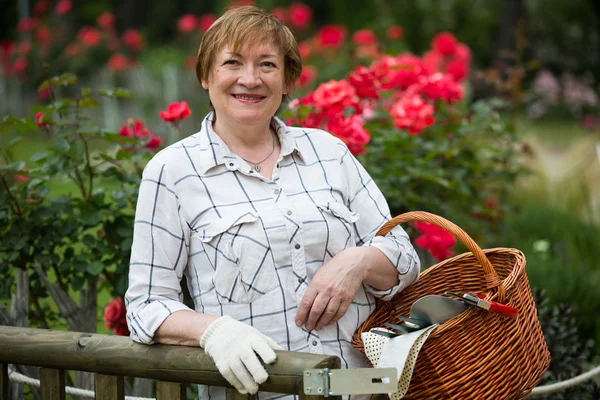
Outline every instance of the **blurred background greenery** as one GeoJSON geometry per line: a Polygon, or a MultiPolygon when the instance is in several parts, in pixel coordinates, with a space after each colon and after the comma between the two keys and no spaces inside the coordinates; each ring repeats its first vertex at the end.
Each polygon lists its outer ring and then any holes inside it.
{"type": "MultiPolygon", "coordinates": [[[[564,320],[581,340],[569,348],[557,347],[552,358],[561,359],[561,350],[583,369],[600,361],[600,139],[600,85],[600,4],[592,0],[407,0],[376,0],[349,4],[347,0],[305,0],[313,15],[307,25],[294,29],[299,42],[310,46],[321,27],[333,24],[344,27],[348,37],[361,28],[375,31],[384,49],[395,54],[407,51],[420,55],[429,50],[433,36],[444,31],[451,32],[471,50],[471,72],[466,82],[467,102],[493,98],[502,101],[499,111],[515,133],[515,152],[530,172],[519,177],[502,200],[503,214],[494,216],[488,232],[477,232],[476,241],[483,247],[517,247],[526,254],[528,275],[532,286],[544,290],[546,309],[569,306],[575,322],[564,320]],[[587,354],[574,347],[589,340],[592,344],[587,354]],[[401,27],[400,35],[390,38],[388,29],[393,26],[401,27]]],[[[182,132],[193,133],[207,110],[207,98],[194,79],[193,60],[203,26],[231,3],[226,0],[195,2],[176,0],[165,2],[134,0],[71,1],[68,12],[57,12],[62,1],[1,0],[0,30],[2,73],[0,77],[0,114],[33,118],[31,106],[52,102],[47,91],[37,91],[41,82],[51,76],[70,71],[78,74],[83,87],[123,87],[135,94],[135,102],[113,97],[102,98],[97,117],[108,130],[116,131],[129,118],[142,119],[148,128],[168,142],[174,141],[178,133],[159,118],[158,112],[171,102],[187,100],[194,114],[180,125],[182,132]],[[115,22],[102,28],[99,17],[109,11],[115,22]],[[191,32],[184,25],[181,17],[190,14],[195,18],[191,32]]],[[[329,79],[340,79],[362,61],[355,58],[351,46],[336,55],[337,62],[330,62],[326,53],[306,54],[306,64],[314,66],[316,73],[291,96],[296,99],[329,79]]],[[[14,158],[23,160],[50,147],[50,138],[30,131],[21,145],[14,146],[14,158]]],[[[259,0],[255,3],[266,10],[288,12],[296,2],[279,0],[259,0]]],[[[56,195],[74,192],[73,182],[55,179],[49,189],[56,195]]],[[[98,300],[99,332],[109,332],[99,320],[112,294],[104,291],[98,300]]],[[[560,318],[550,321],[551,312],[542,312],[553,332],[560,331],[560,318]]],[[[0,147],[6,147],[17,134],[6,130],[0,137],[0,147]]],[[[70,95],[69,88],[56,87],[57,94],[70,95]]],[[[426,257],[426,266],[435,261],[426,257]]]]}

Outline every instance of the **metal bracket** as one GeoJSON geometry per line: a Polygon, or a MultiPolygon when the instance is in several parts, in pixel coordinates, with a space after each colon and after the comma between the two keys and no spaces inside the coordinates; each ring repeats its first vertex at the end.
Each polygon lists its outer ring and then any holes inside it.
{"type": "Polygon", "coordinates": [[[321,369],[305,369],[303,382],[304,390],[304,394],[309,395],[336,396],[340,395],[361,394],[392,393],[397,391],[397,372],[396,368],[369,368],[347,369],[332,369],[325,368],[321,369]]]}

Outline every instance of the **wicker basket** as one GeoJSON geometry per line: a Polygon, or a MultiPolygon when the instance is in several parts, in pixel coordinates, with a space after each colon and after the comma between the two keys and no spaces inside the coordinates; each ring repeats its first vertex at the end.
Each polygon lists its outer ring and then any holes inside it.
{"type": "Polygon", "coordinates": [[[525,270],[525,257],[521,251],[508,248],[496,248],[482,251],[474,241],[460,228],[444,218],[425,212],[410,212],[395,217],[383,226],[377,234],[384,235],[397,225],[409,221],[426,221],[443,228],[457,237],[472,252],[459,255],[432,266],[421,274],[418,282],[403,291],[387,302],[379,301],[376,309],[354,334],[352,345],[364,353],[361,333],[376,327],[382,327],[385,322],[398,321],[398,316],[409,316],[410,307],[420,297],[431,294],[443,294],[446,290],[462,294],[471,291],[485,294],[487,299],[509,305],[518,309],[519,314],[516,320],[491,313],[473,307],[436,328],[426,341],[419,353],[406,399],[520,399],[525,397],[540,381],[550,362],[550,357],[537,316],[537,312],[525,270]]]}

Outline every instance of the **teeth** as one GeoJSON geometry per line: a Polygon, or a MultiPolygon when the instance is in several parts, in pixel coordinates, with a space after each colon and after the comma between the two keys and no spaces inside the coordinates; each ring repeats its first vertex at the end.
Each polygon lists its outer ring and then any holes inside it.
{"type": "Polygon", "coordinates": [[[240,99],[249,100],[258,100],[262,98],[260,97],[253,97],[247,96],[235,95],[233,96],[240,99]]]}

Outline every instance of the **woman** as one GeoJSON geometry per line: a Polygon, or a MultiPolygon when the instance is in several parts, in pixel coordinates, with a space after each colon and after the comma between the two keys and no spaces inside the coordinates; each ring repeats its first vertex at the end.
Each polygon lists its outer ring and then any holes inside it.
{"type": "MultiPolygon", "coordinates": [[[[372,179],[339,139],[321,130],[288,127],[274,115],[300,75],[301,63],[297,45],[292,33],[276,18],[254,7],[238,7],[225,12],[202,37],[197,60],[197,77],[210,97],[212,112],[206,117],[199,132],[161,151],[146,166],[139,192],[127,294],[128,322],[133,340],[143,343],[160,343],[202,346],[228,381],[242,393],[255,393],[268,376],[261,362],[273,363],[276,349],[338,355],[345,367],[366,367],[365,357],[350,345],[352,334],[374,309],[376,297],[386,300],[418,279],[419,260],[404,231],[399,226],[385,237],[374,237],[376,230],[391,217],[384,198],[372,179]],[[195,311],[182,304],[181,276],[186,275],[195,311]]],[[[202,387],[200,397],[224,397],[224,388],[202,387]]]]}

